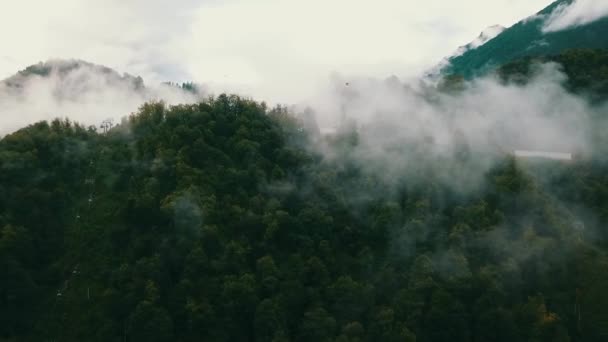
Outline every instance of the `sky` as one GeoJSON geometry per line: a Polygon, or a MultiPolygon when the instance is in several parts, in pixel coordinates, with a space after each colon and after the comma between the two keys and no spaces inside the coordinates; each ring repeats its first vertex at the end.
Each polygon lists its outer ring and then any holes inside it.
{"type": "Polygon", "coordinates": [[[300,93],[311,90],[333,73],[379,77],[412,77],[420,74],[463,45],[475,39],[484,28],[497,24],[509,26],[547,6],[552,0],[462,0],[458,1],[428,0],[179,0],[172,1],[156,0],[5,0],[0,3],[0,40],[4,45],[0,52],[0,78],[4,78],[29,65],[52,58],[75,58],[109,66],[119,71],[142,76],[148,84],[164,81],[194,81],[206,83],[219,90],[232,90],[263,99],[291,101],[300,93]]]}

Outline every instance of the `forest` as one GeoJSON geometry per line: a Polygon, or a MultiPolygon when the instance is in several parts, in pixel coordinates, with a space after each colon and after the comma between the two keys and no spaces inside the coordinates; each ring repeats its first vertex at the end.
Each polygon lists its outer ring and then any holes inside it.
{"type": "MultiPolygon", "coordinates": [[[[239,96],[222,94],[195,104],[168,106],[161,102],[149,102],[106,133],[65,119],[35,123],[0,139],[0,341],[181,341],[490,342],[608,341],[608,160],[598,157],[577,159],[572,162],[542,161],[530,162],[501,154],[476,187],[464,192],[437,179],[436,171],[444,162],[426,157],[424,144],[385,147],[416,156],[417,164],[408,174],[372,172],[358,160],[361,131],[346,125],[330,135],[321,135],[306,116],[239,96]]],[[[606,95],[605,51],[575,51],[548,59],[560,61],[570,78],[571,91],[589,95],[598,105],[606,95]],[[585,60],[596,60],[605,67],[599,72],[585,60]]],[[[481,158],[462,141],[452,168],[465,172],[481,158]]],[[[505,66],[498,72],[505,82],[520,82],[530,69],[528,60],[505,66]]]]}
{"type": "Polygon", "coordinates": [[[556,11],[560,11],[560,7],[573,3],[573,0],[556,0],[538,13],[523,20],[508,28],[494,39],[489,41],[478,48],[467,51],[462,55],[451,57],[449,65],[446,69],[451,73],[463,74],[466,78],[470,78],[484,74],[502,65],[532,56],[536,57],[543,56],[561,54],[570,49],[608,49],[608,41],[604,37],[608,29],[608,18],[604,17],[584,25],[576,25],[567,29],[553,32],[546,32],[544,28],[545,22],[544,18],[556,11]]]}

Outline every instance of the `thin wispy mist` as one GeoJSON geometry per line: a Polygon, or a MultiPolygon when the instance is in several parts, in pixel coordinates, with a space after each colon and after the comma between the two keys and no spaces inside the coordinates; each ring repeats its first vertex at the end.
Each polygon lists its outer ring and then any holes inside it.
{"type": "Polygon", "coordinates": [[[591,23],[608,15],[608,3],[604,0],[576,0],[570,4],[565,4],[560,6],[553,11],[546,20],[543,29],[544,32],[553,32],[567,29],[591,23]]]}
{"type": "Polygon", "coordinates": [[[110,69],[81,62],[77,67],[69,68],[69,64],[78,63],[74,61],[50,61],[48,75],[28,74],[18,74],[0,84],[0,135],[6,134],[39,121],[66,118],[87,125],[97,125],[103,120],[110,118],[117,121],[135,111],[144,103],[150,101],[163,101],[168,104],[189,103],[197,101],[202,95],[184,91],[177,87],[166,85],[145,85],[142,79],[127,75],[122,76],[110,69]]]}
{"type": "Polygon", "coordinates": [[[542,266],[562,261],[571,251],[560,249],[555,241],[544,236],[542,232],[557,230],[574,237],[584,233],[591,237],[596,229],[597,215],[561,193],[559,188],[576,181],[572,175],[573,167],[602,155],[600,146],[593,138],[605,123],[597,118],[602,109],[566,89],[567,78],[559,64],[547,63],[533,66],[533,76],[525,82],[507,80],[494,75],[468,82],[442,83],[438,87],[421,82],[406,84],[394,77],[384,80],[334,75],[323,93],[304,105],[313,110],[301,111],[303,122],[314,112],[321,132],[327,132],[316,139],[313,149],[323,157],[329,171],[344,188],[343,200],[355,215],[380,202],[385,203],[397,213],[391,224],[390,252],[400,257],[412,257],[428,249],[428,243],[443,233],[441,218],[430,215],[430,208],[447,211],[446,215],[474,217],[471,223],[450,228],[450,245],[438,244],[427,254],[440,277],[465,279],[471,275],[473,269],[454,240],[462,240],[462,247],[485,249],[512,278],[507,281],[522,282],[522,266],[542,257],[542,266]],[[496,187],[495,172],[505,172],[512,164],[526,184],[525,195],[501,193],[499,201],[518,203],[514,212],[494,212],[485,200],[496,187]],[[515,150],[527,150],[574,154],[575,160],[567,162],[529,158],[515,155],[515,150]],[[404,215],[398,208],[407,200],[417,208],[404,215]],[[475,222],[479,217],[491,218],[487,223],[475,222]],[[539,220],[539,212],[551,218],[539,220]],[[514,232],[521,232],[521,237],[515,238],[514,232]],[[461,203],[463,207],[454,207],[454,203],[461,203]]]}
{"type": "MultiPolygon", "coordinates": [[[[357,133],[357,143],[349,158],[371,174],[380,175],[389,183],[404,177],[431,174],[444,184],[465,189],[479,184],[486,172],[507,155],[512,155],[515,150],[530,150],[590,155],[594,149],[590,134],[592,127],[591,118],[595,110],[582,98],[571,94],[563,88],[566,78],[557,64],[546,64],[538,67],[535,77],[524,85],[507,83],[494,76],[459,84],[455,91],[440,91],[423,83],[407,85],[394,78],[385,80],[365,79],[351,79],[335,76],[328,90],[308,105],[314,109],[321,131],[341,134],[350,130],[357,133]]],[[[335,150],[320,144],[319,148],[330,158],[336,158],[335,150]]]]}

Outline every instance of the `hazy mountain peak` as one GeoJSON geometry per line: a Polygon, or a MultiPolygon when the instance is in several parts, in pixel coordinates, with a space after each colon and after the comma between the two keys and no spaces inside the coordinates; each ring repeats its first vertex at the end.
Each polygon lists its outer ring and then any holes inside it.
{"type": "Polygon", "coordinates": [[[494,25],[490,26],[481,32],[478,37],[469,43],[465,45],[459,47],[453,54],[448,57],[443,58],[440,63],[428,72],[426,76],[432,78],[438,77],[445,68],[449,67],[451,59],[460,56],[464,54],[470,50],[475,49],[483,45],[489,41],[493,39],[505,30],[507,29],[500,25],[494,25]]]}
{"type": "Polygon", "coordinates": [[[505,30],[507,29],[500,25],[494,25],[487,28],[481,32],[477,38],[468,44],[463,46],[459,47],[456,51],[452,56],[453,57],[459,56],[472,49],[478,48],[497,36],[505,30]]]}
{"type": "MultiPolygon", "coordinates": [[[[493,27],[483,33],[473,42],[458,49],[456,53],[440,62],[436,69],[441,73],[461,74],[470,77],[484,73],[502,64],[528,56],[555,55],[569,49],[579,49],[583,48],[598,49],[608,48],[608,41],[604,38],[608,31],[608,17],[603,16],[598,19],[577,22],[576,25],[549,32],[545,29],[549,18],[557,21],[556,17],[568,12],[569,7],[579,4],[570,0],[558,0],[536,14],[523,19],[514,25],[508,28],[493,27]]],[[[582,16],[579,10],[576,15],[582,16]]],[[[580,9],[580,5],[579,6],[573,9],[580,9]]]]}
{"type": "Polygon", "coordinates": [[[76,83],[87,88],[89,88],[95,84],[99,85],[104,84],[122,84],[136,90],[144,89],[143,78],[125,73],[122,75],[115,70],[106,66],[94,64],[86,61],[75,59],[49,59],[49,60],[29,66],[1,82],[6,86],[16,88],[21,88],[30,80],[37,77],[42,78],[53,79],[64,87],[66,82],[72,84],[76,83]]]}
{"type": "Polygon", "coordinates": [[[122,74],[111,68],[76,59],[52,59],[47,61],[31,65],[4,80],[0,81],[0,113],[11,113],[0,118],[0,133],[9,132],[27,123],[42,119],[52,119],[56,117],[67,117],[86,124],[95,124],[110,116],[117,120],[134,111],[145,102],[161,100],[168,104],[187,103],[195,102],[204,96],[204,89],[195,83],[169,84],[153,84],[145,87],[143,78],[126,73],[122,74]]]}

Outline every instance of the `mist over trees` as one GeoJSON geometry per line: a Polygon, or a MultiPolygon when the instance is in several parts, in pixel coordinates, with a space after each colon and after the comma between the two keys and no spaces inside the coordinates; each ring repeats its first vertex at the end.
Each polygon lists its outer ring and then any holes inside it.
{"type": "Polygon", "coordinates": [[[196,102],[205,96],[206,90],[204,86],[192,83],[175,84],[168,82],[160,84],[144,84],[142,77],[122,74],[110,68],[79,60],[52,59],[46,62],[32,65],[1,81],[0,88],[0,137],[34,122],[44,120],[51,121],[57,117],[68,117],[72,120],[88,124],[96,124],[109,117],[118,119],[135,111],[143,103],[150,101],[164,101],[169,104],[188,103],[196,102]]]}
{"type": "MultiPolygon", "coordinates": [[[[0,139],[0,341],[438,341],[605,341],[608,337],[608,232],[608,165],[606,159],[596,155],[567,162],[521,160],[503,152],[471,146],[463,134],[455,136],[449,158],[429,152],[437,145],[432,137],[409,141],[386,139],[378,147],[392,156],[408,155],[407,164],[388,164],[382,159],[361,159],[370,152],[367,137],[391,131],[376,125],[358,127],[346,121],[331,135],[321,135],[310,110],[300,114],[235,96],[222,95],[194,104],[170,106],[157,102],[147,103],[106,134],[67,120],[40,121],[0,139]],[[493,161],[465,192],[461,180],[485,160],[493,161]],[[439,174],[448,167],[453,185],[439,174]]],[[[605,98],[605,74],[589,70],[604,56],[574,52],[555,58],[573,72],[570,91],[589,94],[600,109],[605,98]]],[[[503,67],[499,72],[504,81],[522,85],[534,72],[528,60],[503,67]]],[[[457,86],[449,96],[458,96],[468,88],[457,86]]],[[[593,143],[601,145],[601,134],[596,134],[593,143]]]]}

